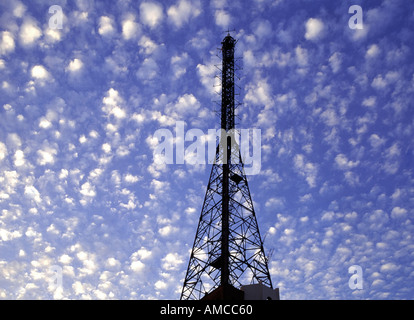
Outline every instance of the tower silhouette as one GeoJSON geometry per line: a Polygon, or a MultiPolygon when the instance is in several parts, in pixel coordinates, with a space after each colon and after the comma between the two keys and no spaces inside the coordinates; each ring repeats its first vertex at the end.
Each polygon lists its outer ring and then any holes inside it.
{"type": "Polygon", "coordinates": [[[260,233],[239,147],[235,138],[235,68],[234,57],[236,40],[228,34],[221,43],[222,61],[221,79],[222,85],[221,100],[221,133],[220,140],[217,146],[215,160],[213,164],[194,242],[181,294],[181,300],[206,299],[243,299],[242,285],[259,284],[273,290],[271,279],[260,233]]]}

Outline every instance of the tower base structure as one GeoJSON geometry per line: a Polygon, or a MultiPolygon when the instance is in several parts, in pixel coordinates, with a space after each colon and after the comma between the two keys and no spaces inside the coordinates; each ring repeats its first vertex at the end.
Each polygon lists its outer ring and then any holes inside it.
{"type": "Polygon", "coordinates": [[[279,288],[273,289],[266,286],[262,284],[254,284],[241,286],[241,289],[238,289],[228,283],[227,285],[221,285],[210,293],[205,295],[201,300],[208,300],[206,301],[214,300],[218,301],[225,300],[233,301],[252,300],[280,300],[279,288]]]}
{"type": "Polygon", "coordinates": [[[264,285],[259,283],[260,284],[254,284],[242,286],[241,289],[244,293],[244,300],[280,300],[279,289],[279,288],[272,289],[264,285]]]}

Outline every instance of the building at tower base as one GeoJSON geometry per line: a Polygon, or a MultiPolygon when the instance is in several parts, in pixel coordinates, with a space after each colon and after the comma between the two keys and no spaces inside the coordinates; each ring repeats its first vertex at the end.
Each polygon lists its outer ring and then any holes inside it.
{"type": "Polygon", "coordinates": [[[229,284],[225,285],[221,285],[210,293],[204,296],[201,300],[216,300],[220,301],[222,300],[231,301],[254,300],[280,300],[279,292],[279,288],[273,289],[266,286],[262,284],[255,284],[245,285],[241,286],[241,289],[238,289],[229,284]]]}

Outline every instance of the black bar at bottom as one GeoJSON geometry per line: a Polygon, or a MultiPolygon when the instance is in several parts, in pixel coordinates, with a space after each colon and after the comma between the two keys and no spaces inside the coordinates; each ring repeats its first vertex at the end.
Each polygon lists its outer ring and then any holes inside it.
{"type": "Polygon", "coordinates": [[[395,317],[408,314],[406,312],[412,309],[412,302],[402,301],[385,301],[381,300],[369,301],[325,300],[312,300],[300,301],[296,300],[244,301],[224,301],[220,302],[210,301],[151,300],[119,301],[75,301],[71,300],[59,301],[10,301],[2,300],[0,304],[4,313],[9,311],[15,316],[26,314],[29,309],[31,314],[46,315],[51,315],[55,318],[62,314],[69,318],[91,315],[95,319],[100,316],[104,318],[115,316],[116,318],[131,317],[138,319],[147,319],[151,320],[160,319],[247,319],[255,320],[260,319],[276,319],[285,316],[292,318],[298,318],[314,316],[331,319],[339,316],[348,319],[353,319],[357,316],[364,316],[366,311],[370,318],[377,316],[391,313],[395,317]]]}

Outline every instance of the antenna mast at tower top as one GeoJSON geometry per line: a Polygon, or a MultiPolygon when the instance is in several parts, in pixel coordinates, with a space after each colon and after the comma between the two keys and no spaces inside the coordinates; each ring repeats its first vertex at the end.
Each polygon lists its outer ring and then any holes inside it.
{"type": "Polygon", "coordinates": [[[227,131],[234,129],[234,113],[235,107],[234,90],[235,86],[234,79],[234,55],[236,40],[228,34],[222,41],[222,92],[221,115],[221,128],[227,131]]]}

